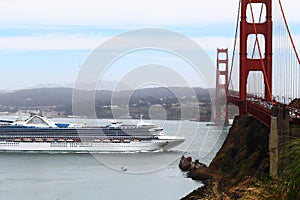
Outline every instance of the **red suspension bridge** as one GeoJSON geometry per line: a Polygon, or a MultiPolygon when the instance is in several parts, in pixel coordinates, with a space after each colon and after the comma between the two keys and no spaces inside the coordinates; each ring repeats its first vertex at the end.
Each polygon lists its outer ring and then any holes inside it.
{"type": "Polygon", "coordinates": [[[297,100],[300,96],[300,89],[299,85],[300,75],[300,61],[284,12],[281,0],[240,0],[232,58],[229,67],[228,49],[217,49],[216,98],[216,122],[225,119],[225,123],[228,123],[228,103],[238,106],[240,115],[251,114],[266,126],[270,127],[273,108],[278,107],[287,108],[289,111],[289,118],[291,122],[299,124],[300,120],[300,113],[299,106],[295,106],[297,100]]]}

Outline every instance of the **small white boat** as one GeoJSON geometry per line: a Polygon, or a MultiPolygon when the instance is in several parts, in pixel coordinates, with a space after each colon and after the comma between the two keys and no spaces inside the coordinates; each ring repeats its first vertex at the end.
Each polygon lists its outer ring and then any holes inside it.
{"type": "Polygon", "coordinates": [[[127,166],[126,168],[125,164],[121,167],[121,171],[127,171],[127,166]]]}

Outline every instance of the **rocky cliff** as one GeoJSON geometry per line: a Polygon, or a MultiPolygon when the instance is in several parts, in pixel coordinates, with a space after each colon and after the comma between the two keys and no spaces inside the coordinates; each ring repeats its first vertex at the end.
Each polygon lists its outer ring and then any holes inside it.
{"type": "Polygon", "coordinates": [[[269,133],[269,129],[251,116],[244,116],[240,117],[236,117],[227,137],[223,145],[213,160],[208,168],[204,167],[190,171],[190,176],[193,178],[202,180],[203,177],[213,177],[208,180],[205,187],[197,189],[187,196],[182,200],[201,199],[240,199],[239,197],[252,194],[255,200],[261,192],[259,188],[254,189],[252,186],[256,183],[258,179],[268,176],[269,170],[268,139],[269,133]]]}

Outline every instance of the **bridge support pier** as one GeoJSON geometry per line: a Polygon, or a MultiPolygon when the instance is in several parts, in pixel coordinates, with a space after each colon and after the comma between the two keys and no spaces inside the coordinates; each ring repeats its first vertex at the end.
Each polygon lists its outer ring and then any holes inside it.
{"type": "Polygon", "coordinates": [[[278,178],[283,169],[285,164],[287,163],[280,162],[280,155],[282,154],[280,145],[284,142],[288,141],[290,137],[290,133],[289,114],[289,110],[285,107],[274,106],[272,109],[271,124],[269,137],[269,141],[270,163],[270,176],[274,178],[278,178]]]}

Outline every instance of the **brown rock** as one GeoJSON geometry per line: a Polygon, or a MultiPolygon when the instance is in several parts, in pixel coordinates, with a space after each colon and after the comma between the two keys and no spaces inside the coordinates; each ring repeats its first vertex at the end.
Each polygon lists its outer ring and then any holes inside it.
{"type": "Polygon", "coordinates": [[[192,158],[190,157],[184,157],[184,154],[181,158],[180,162],[179,163],[179,167],[182,171],[186,171],[189,170],[192,164],[192,158]]]}
{"type": "Polygon", "coordinates": [[[188,174],[190,178],[191,177],[194,180],[199,180],[204,181],[210,179],[214,178],[213,177],[208,171],[207,168],[201,168],[203,167],[196,169],[194,169],[190,170],[188,174]]]}

